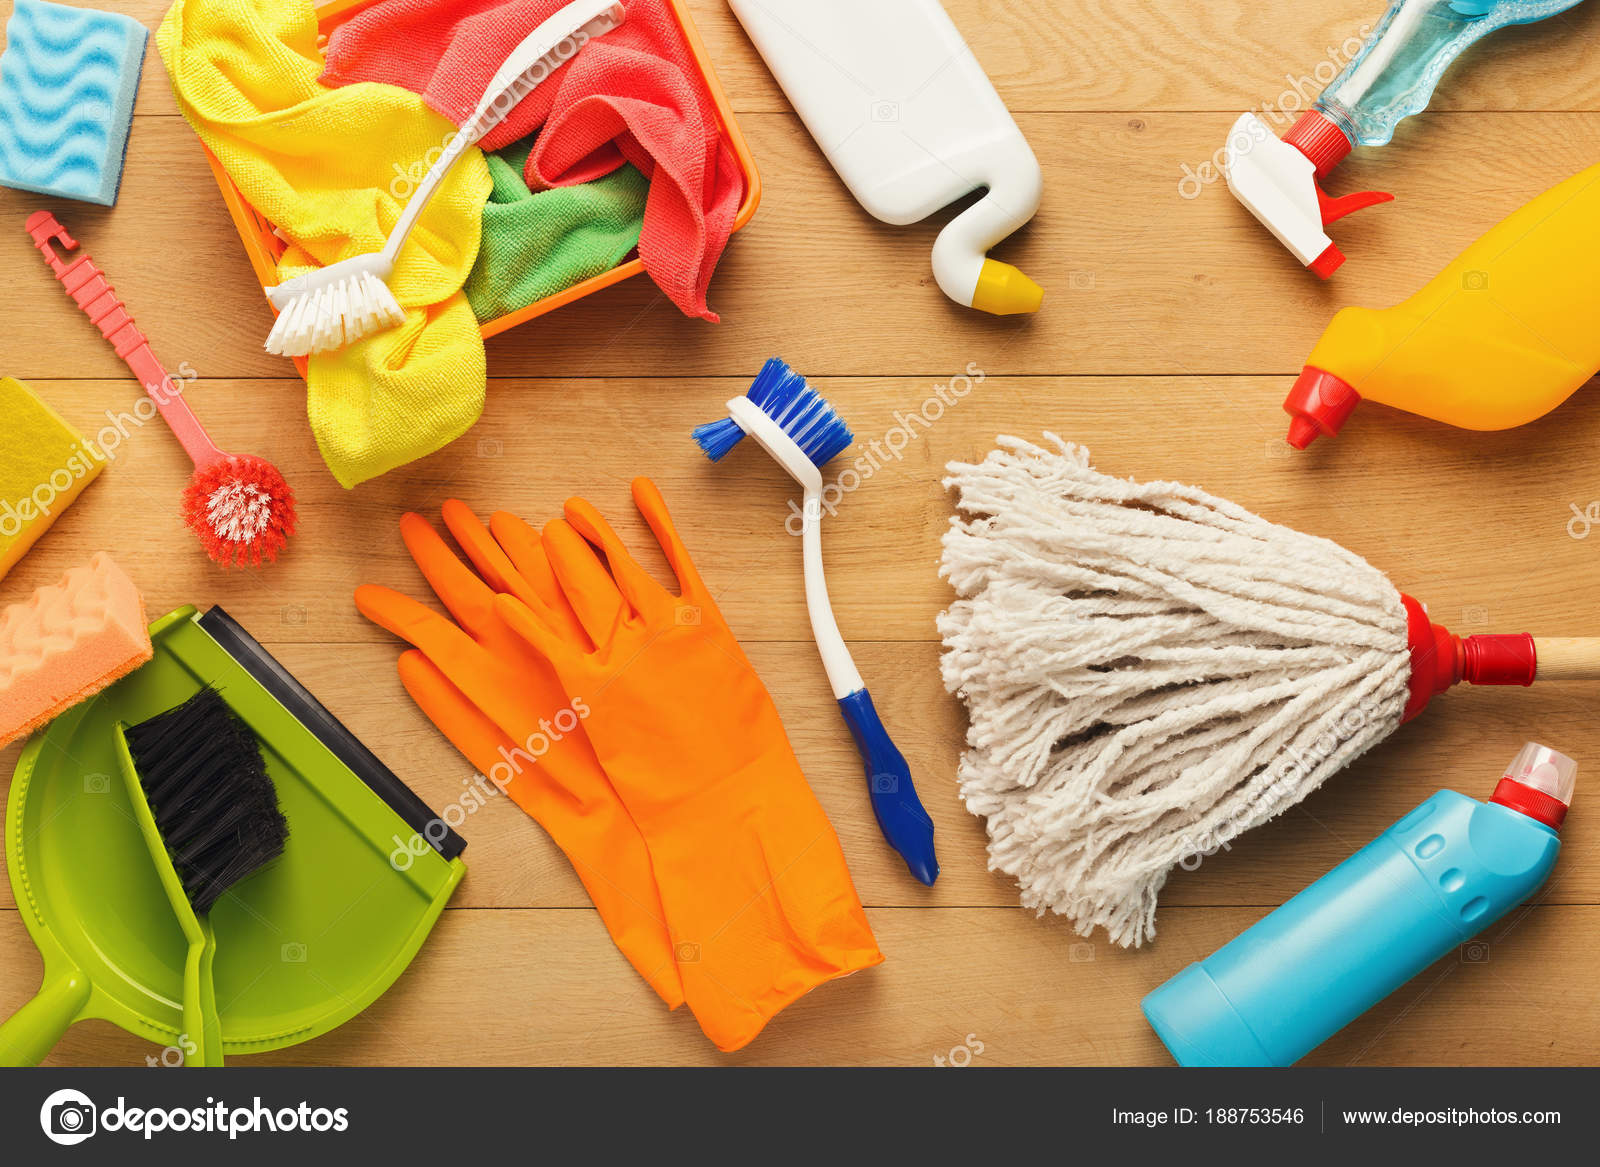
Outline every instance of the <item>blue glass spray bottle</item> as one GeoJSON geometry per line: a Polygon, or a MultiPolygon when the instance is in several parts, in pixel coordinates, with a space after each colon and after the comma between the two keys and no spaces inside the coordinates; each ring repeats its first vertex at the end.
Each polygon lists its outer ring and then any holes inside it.
{"type": "Polygon", "coordinates": [[[1399,122],[1427,108],[1445,71],[1468,48],[1491,33],[1508,26],[1541,22],[1575,7],[1582,0],[1391,0],[1389,9],[1361,52],[1318,99],[1314,108],[1338,127],[1351,145],[1381,146],[1389,143],[1399,122]]]}
{"type": "Polygon", "coordinates": [[[1437,960],[1476,935],[1538,889],[1550,875],[1560,847],[1558,831],[1573,794],[1577,765],[1571,758],[1529,742],[1508,770],[1488,804],[1449,790],[1436,793],[1360,851],[1200,963],[1190,965],[1142,1000],[1143,1013],[1179,1064],[1190,1066],[1287,1066],[1295,1062],[1437,960]]]}
{"type": "Polygon", "coordinates": [[[1318,185],[1357,146],[1378,147],[1389,143],[1401,121],[1427,108],[1444,73],[1466,49],[1500,28],[1548,20],[1576,7],[1583,0],[1394,0],[1361,49],[1280,140],[1262,117],[1247,112],[1234,124],[1226,148],[1229,189],[1307,268],[1326,279],[1344,262],[1344,255],[1326,232],[1331,224],[1350,213],[1392,199],[1386,192],[1368,191],[1332,197],[1318,185]]]}

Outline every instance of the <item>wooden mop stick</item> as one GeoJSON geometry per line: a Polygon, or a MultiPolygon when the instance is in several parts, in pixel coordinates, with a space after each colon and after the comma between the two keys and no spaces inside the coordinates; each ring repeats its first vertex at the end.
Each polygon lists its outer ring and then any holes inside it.
{"type": "Polygon", "coordinates": [[[1536,666],[1535,679],[1544,681],[1600,680],[1600,638],[1535,638],[1536,666]]]}

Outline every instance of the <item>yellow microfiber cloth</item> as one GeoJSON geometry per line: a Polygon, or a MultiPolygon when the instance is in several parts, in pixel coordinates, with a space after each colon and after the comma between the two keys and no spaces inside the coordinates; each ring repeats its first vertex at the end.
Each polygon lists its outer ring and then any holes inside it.
{"type": "MultiPolygon", "coordinates": [[[[407,195],[456,127],[407,90],[368,82],[330,91],[316,81],[323,67],[312,0],[178,0],[168,12],[156,38],[182,112],[252,204],[290,244],[279,263],[281,279],[382,247],[407,195]]],[[[340,350],[311,357],[308,372],[308,414],[321,453],[338,481],[348,488],[432,452],[464,433],[482,412],[486,382],[485,356],[479,326],[461,288],[476,259],[491,179],[481,152],[474,148],[459,162],[427,206],[388,283],[407,316],[405,323],[340,350]]]]}
{"type": "Polygon", "coordinates": [[[0,464],[0,579],[14,566],[59,515],[101,471],[105,460],[103,454],[20,382],[8,377],[0,379],[0,464]]]}

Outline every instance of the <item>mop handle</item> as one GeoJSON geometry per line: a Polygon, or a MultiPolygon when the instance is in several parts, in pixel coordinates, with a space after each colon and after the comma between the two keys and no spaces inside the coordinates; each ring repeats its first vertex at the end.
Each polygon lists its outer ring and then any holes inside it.
{"type": "Polygon", "coordinates": [[[1600,680],[1600,638],[1535,638],[1534,642],[1537,662],[1535,678],[1542,681],[1600,680]]]}

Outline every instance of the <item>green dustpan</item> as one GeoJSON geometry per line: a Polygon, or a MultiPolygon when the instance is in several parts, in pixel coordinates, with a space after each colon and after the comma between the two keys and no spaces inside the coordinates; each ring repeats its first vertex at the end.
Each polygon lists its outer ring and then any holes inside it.
{"type": "Polygon", "coordinates": [[[153,660],[94,698],[59,717],[28,744],[12,779],[4,846],[15,898],[46,968],[40,993],[0,1028],[0,1065],[36,1064],[74,1021],[99,1017],[153,1042],[184,1047],[183,979],[190,946],[145,843],[121,768],[119,723],[134,725],[184,702],[206,684],[215,688],[258,737],[291,833],[283,856],[220,898],[208,915],[215,937],[212,979],[223,1054],[246,1054],[281,1048],[318,1036],[349,1020],[381,995],[414,957],[465,870],[459,855],[465,844],[218,607],[201,616],[186,607],[152,624],[153,660]]]}

